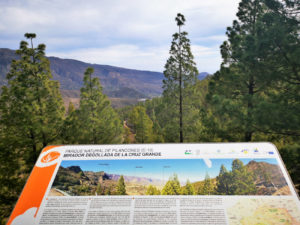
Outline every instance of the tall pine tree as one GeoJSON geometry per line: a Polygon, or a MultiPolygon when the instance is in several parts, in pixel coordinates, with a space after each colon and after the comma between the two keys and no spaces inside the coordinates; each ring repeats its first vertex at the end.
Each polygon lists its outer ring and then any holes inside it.
{"type": "Polygon", "coordinates": [[[51,80],[52,76],[50,70],[49,60],[45,56],[45,51],[46,45],[40,44],[35,48],[33,44],[33,40],[37,35],[30,33],[26,33],[25,37],[30,40],[30,45],[25,41],[21,41],[20,46],[16,53],[20,58],[12,61],[10,70],[7,75],[8,85],[2,87],[2,91],[0,101],[1,124],[6,134],[6,139],[13,143],[17,144],[19,151],[23,151],[23,155],[29,170],[33,166],[42,148],[55,142],[59,137],[65,111],[59,89],[59,82],[51,80]]]}
{"type": "Polygon", "coordinates": [[[59,142],[60,133],[63,121],[64,113],[64,108],[59,89],[59,83],[51,80],[52,76],[50,72],[49,62],[45,55],[45,45],[41,44],[36,47],[33,44],[33,40],[37,35],[30,33],[26,33],[25,36],[30,41],[30,45],[25,41],[21,41],[20,47],[16,52],[18,59],[12,61],[9,72],[6,77],[8,81],[7,85],[2,87],[0,102],[0,179],[1,186],[0,191],[0,212],[1,224],[4,224],[2,219],[9,216],[13,206],[16,201],[29,172],[36,161],[41,149],[47,145],[59,142]]]}
{"type": "Polygon", "coordinates": [[[294,136],[299,136],[299,116],[296,116],[300,108],[299,94],[300,66],[298,58],[300,53],[299,48],[300,44],[299,37],[299,18],[293,13],[299,7],[299,3],[293,1],[263,0],[242,0],[237,14],[238,18],[227,30],[228,41],[225,41],[221,47],[223,62],[221,68],[213,77],[208,98],[214,106],[214,116],[219,118],[220,125],[215,131],[224,139],[236,141],[237,140],[251,141],[259,135],[274,134],[294,136]]]}
{"type": "Polygon", "coordinates": [[[194,58],[191,51],[190,45],[190,41],[187,37],[188,33],[186,32],[182,32],[181,29],[185,22],[185,18],[182,14],[178,13],[175,20],[179,29],[178,33],[174,33],[170,51],[169,50],[170,56],[166,63],[164,73],[165,78],[163,81],[163,96],[168,107],[167,107],[169,118],[169,124],[172,124],[169,130],[177,131],[177,136],[175,133],[174,137],[170,137],[168,141],[175,141],[184,142],[184,116],[188,114],[185,110],[184,105],[186,98],[188,98],[188,87],[195,84],[197,80],[198,71],[195,63],[193,60],[194,58]]]}
{"type": "Polygon", "coordinates": [[[297,141],[300,134],[300,117],[297,115],[300,110],[300,65],[299,61],[300,55],[300,38],[299,34],[300,28],[300,19],[295,12],[300,8],[300,1],[285,1],[267,0],[266,3],[268,9],[261,20],[261,25],[263,29],[263,34],[262,41],[264,45],[264,52],[265,58],[263,62],[264,70],[267,75],[273,79],[273,88],[267,90],[268,101],[262,102],[257,115],[257,119],[261,125],[259,130],[267,134],[271,133],[293,137],[294,141],[297,141]]]}
{"type": "Polygon", "coordinates": [[[237,14],[238,20],[234,21],[232,27],[227,28],[228,41],[225,41],[221,47],[221,51],[223,62],[220,70],[214,76],[210,88],[210,92],[213,96],[212,101],[216,110],[215,114],[222,118],[221,122],[225,122],[228,133],[233,133],[237,137],[231,137],[231,140],[239,140],[250,141],[253,139],[253,135],[257,129],[256,117],[255,113],[260,101],[262,101],[263,93],[272,82],[263,71],[261,63],[263,55],[261,40],[263,34],[259,22],[264,12],[265,5],[263,0],[241,0],[237,14]],[[243,133],[243,137],[239,136],[243,133]]]}

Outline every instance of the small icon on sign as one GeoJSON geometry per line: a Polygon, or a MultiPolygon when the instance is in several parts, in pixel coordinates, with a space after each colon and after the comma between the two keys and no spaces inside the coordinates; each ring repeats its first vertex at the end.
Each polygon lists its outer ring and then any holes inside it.
{"type": "Polygon", "coordinates": [[[59,159],[60,153],[58,152],[55,151],[51,152],[47,154],[43,157],[42,156],[41,162],[44,163],[48,163],[53,161],[57,159],[58,157],[59,159]]]}
{"type": "Polygon", "coordinates": [[[248,154],[250,152],[246,149],[243,149],[241,152],[245,154],[248,154]]]}
{"type": "Polygon", "coordinates": [[[192,154],[192,151],[190,150],[186,150],[185,152],[185,156],[186,155],[192,154]]]}
{"type": "Polygon", "coordinates": [[[267,152],[272,155],[275,153],[271,151],[272,152],[267,152]]]}

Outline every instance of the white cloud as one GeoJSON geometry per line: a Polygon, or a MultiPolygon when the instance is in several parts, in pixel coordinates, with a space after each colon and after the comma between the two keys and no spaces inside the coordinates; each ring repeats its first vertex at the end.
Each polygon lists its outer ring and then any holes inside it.
{"type": "Polygon", "coordinates": [[[146,70],[158,71],[162,71],[165,62],[168,56],[168,46],[155,47],[141,48],[136,45],[115,45],[102,48],[94,48],[80,49],[68,52],[60,53],[62,52],[50,52],[46,55],[51,55],[60,57],[65,58],[70,58],[92,63],[110,65],[128,68],[146,70]]]}
{"type": "MultiPolygon", "coordinates": [[[[226,27],[231,25],[236,13],[239,0],[212,0],[208,1],[194,0],[126,0],[63,0],[16,0],[0,2],[1,23],[0,28],[0,47],[18,48],[18,44],[25,32],[35,32],[38,36],[37,42],[43,42],[51,52],[56,52],[60,54],[73,55],[80,52],[88,58],[79,57],[86,62],[91,59],[95,60],[99,54],[95,49],[100,49],[116,59],[108,60],[117,62],[124,61],[119,58],[125,56],[129,59],[136,59],[136,55],[140,56],[139,63],[127,62],[129,67],[137,65],[139,69],[144,64],[146,69],[156,70],[162,66],[165,62],[158,63],[158,58],[162,59],[161,46],[169,46],[172,38],[172,34],[177,31],[174,19],[178,12],[184,13],[187,21],[184,29],[188,31],[190,40],[193,45],[210,47],[208,58],[215,61],[209,63],[199,56],[199,64],[207,67],[216,68],[215,66],[208,66],[208,64],[214,65],[216,60],[218,50],[218,46],[224,41],[226,27]],[[119,46],[127,46],[126,50],[133,51],[129,53],[115,52],[119,49],[125,51],[119,46]],[[7,47],[5,40],[10,40],[7,47]],[[87,49],[93,52],[86,53],[87,49]]],[[[105,57],[99,57],[104,59],[102,64],[106,63],[105,57]]],[[[208,55],[208,50],[203,53],[208,55]]]]}
{"type": "MultiPolygon", "coordinates": [[[[154,71],[158,71],[162,72],[167,59],[169,56],[169,45],[160,46],[156,47],[150,47],[142,48],[136,45],[115,45],[102,48],[96,48],[78,49],[73,51],[67,52],[48,52],[47,55],[51,56],[55,56],[63,58],[68,58],[75,59],[91,63],[100,64],[110,65],[128,68],[146,70],[154,71]]],[[[214,49],[217,47],[208,47],[196,45],[192,45],[191,48],[193,53],[195,57],[195,61],[200,72],[206,71],[207,72],[213,72],[218,69],[220,63],[220,59],[219,52],[214,49]]]]}
{"type": "Polygon", "coordinates": [[[207,167],[210,168],[212,167],[212,161],[209,159],[203,158],[204,161],[207,167]]]}

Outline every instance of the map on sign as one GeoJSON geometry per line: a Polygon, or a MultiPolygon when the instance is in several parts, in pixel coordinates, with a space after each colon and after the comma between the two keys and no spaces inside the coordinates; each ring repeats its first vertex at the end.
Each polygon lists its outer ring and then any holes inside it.
{"type": "Polygon", "coordinates": [[[298,207],[293,199],[272,199],[264,198],[258,199],[250,199],[236,200],[235,205],[227,209],[229,221],[231,225],[245,225],[270,224],[274,224],[295,225],[300,225],[300,212],[298,207]]]}
{"type": "Polygon", "coordinates": [[[92,145],[50,146],[43,150],[11,216],[8,225],[25,225],[96,224],[194,224],[205,225],[209,224],[228,225],[300,225],[300,201],[290,178],[275,146],[269,143],[215,143],[213,144],[148,144],[126,145],[92,145]]]}

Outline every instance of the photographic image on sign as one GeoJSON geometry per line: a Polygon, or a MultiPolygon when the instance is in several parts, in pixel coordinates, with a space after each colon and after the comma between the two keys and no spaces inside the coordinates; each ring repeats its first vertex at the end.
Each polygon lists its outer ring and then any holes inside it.
{"type": "Polygon", "coordinates": [[[50,192],[49,196],[83,196],[106,195],[291,195],[290,190],[276,160],[272,158],[260,159],[169,159],[149,160],[145,159],[135,160],[67,160],[62,162],[58,171],[50,192]]]}

